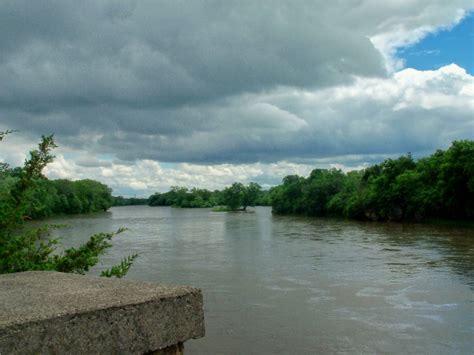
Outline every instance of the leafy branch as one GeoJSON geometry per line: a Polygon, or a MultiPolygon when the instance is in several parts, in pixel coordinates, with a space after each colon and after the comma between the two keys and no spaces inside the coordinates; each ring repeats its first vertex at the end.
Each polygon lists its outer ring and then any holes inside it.
{"type": "MultiPolygon", "coordinates": [[[[27,206],[28,198],[35,186],[37,179],[45,179],[41,172],[55,157],[50,153],[56,146],[53,135],[42,137],[37,149],[30,152],[30,156],[25,162],[20,171],[19,177],[9,191],[0,194],[0,273],[8,273],[32,270],[52,270],[64,272],[83,274],[99,262],[99,257],[105,253],[107,249],[112,246],[110,242],[115,236],[127,230],[122,228],[112,233],[99,233],[94,235],[84,244],[76,248],[69,248],[60,254],[55,253],[56,247],[59,242],[57,238],[50,238],[51,230],[61,226],[55,225],[46,225],[39,228],[25,228],[24,223],[25,218],[24,214],[27,206]]],[[[123,277],[129,269],[138,254],[132,254],[124,259],[121,263],[104,272],[102,276],[109,276],[123,277]]],[[[5,163],[0,168],[0,173],[7,174],[9,169],[5,163]]],[[[14,131],[0,132],[0,142],[7,135],[14,131]]]]}
{"type": "Polygon", "coordinates": [[[121,263],[112,267],[113,268],[102,271],[101,276],[106,277],[110,277],[114,276],[118,278],[121,278],[126,275],[126,274],[132,265],[134,260],[138,257],[138,253],[135,253],[131,255],[122,259],[121,263]]]}

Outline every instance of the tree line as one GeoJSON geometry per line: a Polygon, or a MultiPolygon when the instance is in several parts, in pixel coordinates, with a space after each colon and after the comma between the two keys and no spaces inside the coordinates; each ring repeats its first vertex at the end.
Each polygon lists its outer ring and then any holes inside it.
{"type": "Polygon", "coordinates": [[[261,186],[256,183],[251,183],[247,185],[236,182],[220,191],[216,190],[212,191],[205,189],[194,188],[190,189],[184,187],[174,186],[168,192],[162,193],[155,193],[148,198],[148,205],[153,206],[168,206],[184,208],[208,208],[222,206],[224,210],[246,210],[248,206],[263,205],[270,206],[269,192],[262,190],[261,186]]]}
{"type": "Polygon", "coordinates": [[[112,206],[126,206],[143,205],[147,205],[148,203],[149,198],[143,198],[131,197],[129,198],[121,196],[112,196],[112,206]]]}
{"type": "Polygon", "coordinates": [[[312,216],[333,216],[364,220],[395,221],[419,221],[429,219],[473,220],[474,216],[474,141],[462,140],[453,142],[448,150],[438,150],[430,156],[415,161],[409,153],[396,159],[389,159],[363,170],[345,173],[336,169],[314,169],[308,178],[293,175],[285,177],[282,184],[273,189],[270,194],[273,213],[280,214],[298,214],[312,216]]]}
{"type": "MultiPolygon", "coordinates": [[[[257,182],[246,185],[236,182],[222,190],[213,190],[174,186],[166,193],[157,192],[146,198],[112,196],[112,190],[100,182],[88,179],[75,181],[63,180],[49,180],[42,176],[35,179],[34,188],[29,189],[25,214],[30,220],[61,214],[87,213],[106,210],[112,206],[138,205],[165,206],[184,208],[216,208],[220,210],[246,210],[248,206],[272,206],[273,213],[315,216],[331,216],[362,220],[397,221],[419,221],[429,219],[472,219],[474,215],[474,140],[454,141],[448,150],[438,150],[430,156],[416,160],[409,154],[374,165],[362,170],[346,172],[336,169],[314,169],[308,177],[293,175],[286,176],[281,184],[268,190],[263,190],[257,182]]],[[[0,178],[0,212],[6,208],[5,203],[10,191],[21,179],[23,168],[4,168],[0,178]]]]}
{"type": "MultiPolygon", "coordinates": [[[[64,179],[50,180],[41,175],[34,182],[34,188],[29,189],[26,211],[26,215],[31,219],[36,219],[53,216],[59,214],[71,214],[88,213],[101,211],[105,211],[111,207],[113,201],[112,194],[112,190],[106,185],[94,180],[88,179],[73,181],[64,179]]],[[[5,169],[0,179],[0,209],[8,198],[10,192],[15,185],[20,180],[23,173],[23,169],[19,167],[12,169],[5,169]]]]}
{"type": "Polygon", "coordinates": [[[224,210],[245,210],[247,206],[271,206],[274,214],[287,214],[311,216],[328,216],[362,220],[385,221],[418,221],[434,219],[470,220],[474,219],[474,141],[470,140],[454,141],[447,150],[438,150],[431,155],[416,161],[411,154],[403,155],[396,159],[389,159],[362,170],[346,172],[336,169],[314,169],[308,177],[293,175],[286,176],[280,185],[265,191],[255,182],[246,186],[240,183],[235,183],[221,191],[209,191],[204,189],[175,187],[165,193],[156,193],[148,198],[149,206],[200,207],[225,206],[224,210]]]}

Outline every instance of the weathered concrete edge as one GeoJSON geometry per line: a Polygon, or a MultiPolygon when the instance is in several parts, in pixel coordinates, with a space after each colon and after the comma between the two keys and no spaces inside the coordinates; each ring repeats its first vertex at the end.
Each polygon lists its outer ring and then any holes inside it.
{"type": "Polygon", "coordinates": [[[0,330],[14,325],[46,320],[63,315],[70,315],[118,307],[169,298],[173,298],[200,291],[195,287],[179,285],[166,285],[142,281],[104,278],[74,274],[61,273],[52,271],[30,271],[18,273],[0,275],[0,300],[4,301],[0,305],[0,316],[0,330]]]}
{"type": "MultiPolygon", "coordinates": [[[[55,319],[59,319],[63,317],[81,315],[91,313],[96,313],[103,310],[107,310],[120,309],[129,306],[134,306],[140,304],[144,304],[159,301],[164,301],[168,299],[174,299],[196,293],[201,294],[202,299],[202,291],[198,288],[187,286],[175,286],[179,287],[187,288],[180,293],[172,295],[162,295],[147,299],[139,302],[133,303],[128,302],[119,304],[105,305],[96,306],[98,305],[91,306],[85,309],[77,309],[57,312],[54,317],[48,316],[29,319],[25,320],[21,319],[17,319],[6,322],[0,322],[0,335],[3,330],[8,328],[28,326],[33,324],[55,319]]],[[[153,283],[145,283],[148,284],[153,285],[153,283]]]]}
{"type": "Polygon", "coordinates": [[[200,338],[205,335],[202,291],[193,287],[187,294],[172,296],[160,296],[155,299],[135,304],[115,305],[94,310],[69,314],[64,314],[46,319],[31,321],[3,327],[0,331],[0,353],[7,351],[12,354],[39,353],[63,353],[78,354],[87,353],[91,354],[116,353],[140,354],[165,348],[192,339],[200,338]]]}

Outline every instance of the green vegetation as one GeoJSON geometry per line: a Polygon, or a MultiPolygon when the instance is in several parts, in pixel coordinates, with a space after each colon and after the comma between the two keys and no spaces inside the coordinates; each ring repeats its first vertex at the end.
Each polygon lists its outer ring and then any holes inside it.
{"type": "Polygon", "coordinates": [[[207,208],[216,206],[219,200],[219,191],[212,192],[208,190],[194,188],[190,190],[183,187],[173,186],[170,191],[163,193],[156,193],[150,196],[147,203],[151,206],[169,206],[185,208],[207,208]]]}
{"type": "Polygon", "coordinates": [[[261,186],[255,183],[250,183],[247,187],[240,183],[234,183],[229,187],[225,188],[222,192],[222,204],[226,206],[231,210],[238,210],[240,207],[244,212],[248,206],[255,206],[257,200],[261,191],[261,186]]]}
{"type": "Polygon", "coordinates": [[[149,200],[148,198],[138,198],[134,197],[130,198],[126,198],[122,196],[112,196],[112,206],[124,206],[143,205],[147,205],[149,200]]]}
{"type": "MultiPolygon", "coordinates": [[[[109,208],[110,202],[110,190],[100,183],[85,180],[73,183],[61,180],[56,184],[50,185],[42,174],[43,169],[55,158],[50,152],[56,147],[53,136],[43,136],[38,148],[30,152],[30,156],[25,162],[23,167],[12,169],[5,163],[0,164],[0,273],[8,273],[32,270],[51,270],[83,274],[98,263],[100,255],[104,254],[107,249],[111,247],[110,241],[116,235],[124,231],[120,229],[114,233],[100,233],[92,236],[87,243],[77,248],[68,248],[62,253],[56,253],[57,239],[48,238],[51,229],[58,226],[45,226],[35,229],[25,228],[24,222],[35,214],[43,216],[47,215],[45,211],[58,203],[64,208],[69,208],[75,212],[90,211],[109,208]],[[88,193],[90,198],[84,198],[88,193]]],[[[121,264],[103,273],[103,276],[114,276],[121,277],[127,272],[136,254],[124,259],[121,264]]],[[[3,138],[12,131],[0,132],[0,142],[3,138]]]]}
{"type": "Polygon", "coordinates": [[[301,214],[313,216],[341,216],[349,218],[387,221],[419,221],[429,219],[441,219],[468,220],[474,218],[474,141],[463,140],[453,142],[452,146],[446,151],[439,150],[431,156],[415,161],[410,154],[394,160],[390,159],[361,171],[355,171],[347,173],[334,169],[314,169],[308,178],[296,176],[288,176],[283,179],[283,184],[273,189],[271,193],[273,212],[279,214],[301,214]]]}
{"type": "Polygon", "coordinates": [[[133,253],[133,254],[123,259],[122,260],[120,264],[112,266],[110,269],[105,269],[107,270],[102,271],[101,276],[106,277],[110,277],[114,276],[118,278],[122,278],[125,274],[126,275],[132,265],[134,260],[138,257],[138,253],[133,253]]]}
{"type": "MultiPolygon", "coordinates": [[[[62,179],[58,180],[49,180],[40,174],[35,173],[28,178],[31,179],[27,198],[25,201],[25,208],[24,215],[29,219],[37,219],[47,217],[58,214],[70,214],[87,213],[100,211],[104,211],[111,207],[112,203],[111,189],[99,182],[87,179],[85,180],[71,181],[62,179]]],[[[25,168],[18,167],[11,169],[3,165],[0,181],[0,209],[8,209],[7,198],[14,190],[16,186],[25,184],[25,168]]],[[[55,147],[53,141],[49,147],[51,149],[55,147]]]]}
{"type": "Polygon", "coordinates": [[[105,211],[111,207],[112,203],[111,189],[99,182],[90,179],[85,180],[71,181],[62,179],[58,180],[49,180],[42,178],[35,182],[35,187],[31,195],[28,206],[27,215],[34,219],[52,216],[58,214],[75,214],[105,211]]]}
{"type": "Polygon", "coordinates": [[[260,204],[269,205],[269,195],[267,191],[262,191],[260,185],[255,183],[251,183],[247,186],[240,183],[235,183],[221,191],[212,191],[197,188],[189,189],[181,187],[172,187],[171,190],[165,193],[156,193],[149,197],[148,202],[149,206],[168,206],[184,208],[209,208],[214,207],[214,211],[228,211],[245,210],[249,206],[253,206],[260,204]]]}

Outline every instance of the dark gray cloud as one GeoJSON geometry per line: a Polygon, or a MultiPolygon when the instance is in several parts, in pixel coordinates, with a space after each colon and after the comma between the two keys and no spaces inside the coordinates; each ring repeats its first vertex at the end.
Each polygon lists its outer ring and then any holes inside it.
{"type": "MultiPolygon", "coordinates": [[[[404,5],[374,1],[237,1],[25,1],[2,1],[0,8],[0,128],[16,128],[32,136],[54,132],[60,144],[74,149],[111,154],[122,160],[148,159],[171,162],[222,163],[309,159],[350,154],[383,154],[428,149],[466,134],[469,111],[464,103],[430,107],[403,96],[404,83],[389,78],[384,60],[393,44],[408,42],[408,33],[453,22],[461,9],[469,7],[469,1],[414,1],[404,5]],[[374,97],[372,86],[389,91],[385,97],[374,97]],[[337,91],[340,85],[361,91],[357,94],[337,91]],[[458,121],[454,126],[445,120],[455,111],[458,121]],[[363,78],[370,83],[360,86],[354,78],[363,78]],[[382,78],[372,83],[370,78],[382,78]]],[[[427,91],[431,94],[443,94],[454,103],[456,96],[470,98],[460,91],[473,78],[458,72],[452,80],[440,74],[435,78],[440,83],[427,91]]],[[[86,166],[102,163],[91,160],[77,163],[86,166]]],[[[423,95],[424,91],[414,84],[410,89],[423,95]]]]}
{"type": "Polygon", "coordinates": [[[10,84],[0,86],[0,102],[4,105],[21,105],[49,109],[60,107],[108,104],[136,107],[171,107],[211,100],[225,96],[268,89],[278,85],[293,86],[323,86],[346,82],[353,75],[380,75],[384,72],[382,58],[364,34],[330,23],[318,6],[309,6],[304,2],[247,2],[195,1],[191,2],[171,1],[37,1],[7,1],[0,9],[1,80],[10,84]]]}

